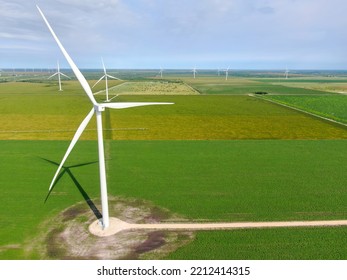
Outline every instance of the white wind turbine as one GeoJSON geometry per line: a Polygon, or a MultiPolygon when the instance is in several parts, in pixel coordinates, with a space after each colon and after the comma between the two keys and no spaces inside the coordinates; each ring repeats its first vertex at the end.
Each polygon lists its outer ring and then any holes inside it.
{"type": "Polygon", "coordinates": [[[58,75],[59,89],[59,91],[62,91],[61,80],[61,75],[69,79],[71,78],[61,72],[60,71],[59,61],[57,61],[57,72],[50,76],[48,79],[50,79],[55,76],[58,75]]]}
{"type": "Polygon", "coordinates": [[[228,67],[225,71],[225,80],[228,80],[228,78],[230,66],[228,66],[228,67]]]}
{"type": "Polygon", "coordinates": [[[161,67],[159,72],[161,79],[163,76],[163,71],[164,71],[162,67],[161,67]]]}
{"type": "Polygon", "coordinates": [[[67,158],[84,130],[94,114],[96,114],[98,144],[99,166],[100,184],[101,196],[102,216],[101,225],[103,229],[109,228],[109,215],[108,208],[107,187],[106,176],[105,161],[103,140],[102,117],[102,113],[106,108],[115,109],[122,109],[126,108],[150,105],[163,105],[174,104],[172,103],[146,102],[129,102],[107,103],[97,103],[93,95],[91,88],[85,78],[71,58],[63,46],[47,20],[40,8],[37,5],[37,7],[43,19],[63,54],[91,102],[93,106],[91,110],[82,122],[78,128],[57,170],[49,187],[50,192],[67,158]]]}
{"type": "Polygon", "coordinates": [[[193,69],[193,71],[192,69],[194,80],[196,77],[197,70],[195,66],[193,69]]]}
{"type": "Polygon", "coordinates": [[[285,74],[285,78],[288,79],[289,72],[288,67],[286,67],[285,74]]]}
{"type": "Polygon", "coordinates": [[[104,78],[105,78],[106,88],[106,99],[107,103],[109,101],[108,88],[108,78],[116,79],[117,80],[122,80],[118,78],[110,75],[108,74],[107,74],[103,59],[104,58],[101,58],[104,72],[104,75],[94,84],[92,88],[93,88],[104,78]]]}

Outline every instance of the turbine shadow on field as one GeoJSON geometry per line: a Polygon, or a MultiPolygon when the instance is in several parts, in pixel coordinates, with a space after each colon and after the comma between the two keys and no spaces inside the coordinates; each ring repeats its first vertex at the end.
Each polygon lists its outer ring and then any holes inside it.
{"type": "MultiPolygon", "coordinates": [[[[93,161],[95,162],[91,162],[74,165],[65,167],[66,166],[62,166],[63,170],[59,175],[57,179],[51,189],[48,193],[45,199],[44,203],[46,203],[50,195],[57,183],[58,183],[65,173],[67,173],[70,177],[77,188],[92,211],[96,217],[97,219],[101,219],[102,215],[87,193],[74,175],[70,169],[75,168],[93,164],[97,163],[99,161],[93,161]]],[[[48,162],[57,166],[59,166],[59,163],[43,158],[42,159],[48,162]]]]}

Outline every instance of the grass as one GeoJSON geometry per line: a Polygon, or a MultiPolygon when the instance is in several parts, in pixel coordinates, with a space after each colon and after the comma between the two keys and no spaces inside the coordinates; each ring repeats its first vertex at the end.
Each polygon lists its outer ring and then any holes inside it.
{"type": "MultiPolygon", "coordinates": [[[[319,219],[343,218],[346,214],[345,202],[347,194],[344,190],[347,177],[343,175],[347,171],[345,166],[346,157],[343,153],[347,147],[345,141],[274,141],[170,141],[120,142],[112,146],[111,153],[117,160],[109,162],[117,166],[114,170],[109,172],[110,182],[115,182],[114,190],[130,197],[135,195],[153,201],[158,205],[167,207],[173,211],[193,219],[202,219],[240,221],[319,219]]],[[[112,191],[113,183],[109,183],[112,191]]]]}
{"type": "MultiPolygon", "coordinates": [[[[347,196],[345,190],[347,175],[346,141],[341,140],[327,141],[295,141],[273,140],[271,141],[115,141],[107,142],[108,189],[110,194],[149,200],[160,207],[164,207],[189,219],[209,221],[251,221],[343,219],[346,215],[345,203],[347,196]]],[[[84,199],[67,173],[60,179],[48,201],[44,203],[49,183],[57,167],[42,158],[59,163],[69,142],[59,141],[1,141],[1,169],[0,184],[3,188],[0,200],[0,250],[0,259],[14,258],[19,259],[26,258],[25,244],[44,230],[40,227],[41,222],[60,212],[68,206],[84,199]],[[16,249],[5,249],[10,245],[17,245],[16,249]]],[[[97,146],[95,141],[80,141],[65,166],[81,165],[70,170],[89,197],[99,197],[98,177],[97,155],[97,146]]],[[[236,236],[240,234],[250,235],[245,240],[236,242],[234,232],[211,233],[211,244],[216,243],[216,248],[230,242],[237,246],[255,246],[257,235],[241,231],[235,231],[236,236]],[[214,236],[222,236],[219,244],[214,240],[214,236]]],[[[185,258],[196,258],[196,253],[211,245],[206,244],[210,232],[198,234],[198,241],[183,250],[185,258]]],[[[267,251],[261,256],[267,259],[280,254],[281,248],[302,234],[303,229],[297,229],[293,238],[282,245],[278,238],[278,246],[267,251]]],[[[321,233],[312,228],[313,240],[307,239],[308,249],[302,256],[313,256],[321,243],[315,243],[321,233]]],[[[319,258],[330,257],[329,252],[339,250],[343,238],[332,247],[322,249],[319,258]]],[[[200,255],[201,258],[218,257],[218,252],[214,249],[216,256],[207,253],[200,255]]],[[[262,238],[264,240],[273,233],[270,229],[262,238]]],[[[238,258],[230,251],[224,251],[231,258],[238,258]]],[[[260,256],[256,251],[247,258],[256,258],[260,256]]],[[[173,255],[172,258],[180,258],[181,255],[173,255]]],[[[285,229],[283,234],[291,235],[285,229]]]]}
{"type": "Polygon", "coordinates": [[[347,230],[344,226],[340,228],[280,229],[261,229],[207,232],[198,232],[194,242],[178,250],[170,255],[170,259],[185,260],[192,260],[196,259],[205,260],[265,260],[343,260],[347,259],[346,247],[347,241],[347,230]]]}
{"type": "MultiPolygon", "coordinates": [[[[63,209],[83,199],[83,198],[77,189],[65,175],[60,181],[59,186],[59,190],[56,195],[53,194],[54,199],[49,199],[45,204],[45,199],[47,195],[49,183],[56,166],[43,159],[53,160],[58,159],[66,147],[66,143],[62,142],[20,141],[1,141],[0,183],[2,194],[0,198],[0,225],[1,229],[0,234],[1,243],[0,250],[0,259],[6,259],[10,258],[21,259],[25,258],[25,243],[39,233],[39,224],[47,218],[58,213],[63,209]],[[6,246],[19,243],[19,249],[11,250],[3,250],[2,246],[6,246]]],[[[75,163],[83,163],[97,160],[97,154],[96,150],[85,149],[78,157],[75,163]]],[[[79,168],[72,169],[76,176],[81,172],[87,171],[93,174],[97,174],[97,163],[79,168]]],[[[87,179],[90,185],[98,185],[98,180],[95,175],[90,178],[80,178],[81,182],[84,186],[87,179]]],[[[90,195],[94,196],[98,193],[96,188],[87,190],[90,195]]],[[[73,156],[71,162],[73,164],[73,156]]]]}

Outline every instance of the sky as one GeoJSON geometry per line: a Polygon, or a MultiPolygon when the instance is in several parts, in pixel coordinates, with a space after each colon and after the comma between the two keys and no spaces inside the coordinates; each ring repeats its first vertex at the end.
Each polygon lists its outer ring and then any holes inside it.
{"type": "Polygon", "coordinates": [[[10,0],[0,0],[0,69],[11,68],[55,68],[58,59],[63,68],[69,67],[48,30],[36,8],[36,3],[41,8],[69,54],[80,68],[102,68],[101,56],[107,68],[130,69],[191,69],[195,67],[199,69],[276,69],[330,69],[343,70],[347,69],[347,1],[343,0],[10,0]]]}

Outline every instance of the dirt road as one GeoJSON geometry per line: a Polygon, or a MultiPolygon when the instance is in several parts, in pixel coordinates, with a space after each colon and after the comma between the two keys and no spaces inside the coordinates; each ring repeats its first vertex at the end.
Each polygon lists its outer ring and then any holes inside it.
{"type": "Polygon", "coordinates": [[[131,224],[115,218],[110,218],[110,225],[107,229],[103,230],[97,220],[89,226],[89,229],[92,234],[99,236],[110,236],[124,230],[137,230],[141,229],[146,230],[190,230],[194,231],[201,230],[228,230],[237,229],[260,228],[294,227],[324,227],[347,226],[347,220],[315,221],[288,221],[266,222],[246,222],[224,223],[179,223],[141,224],[131,224]]]}

